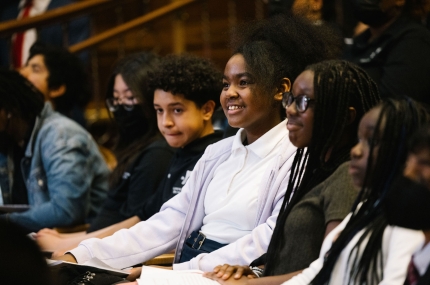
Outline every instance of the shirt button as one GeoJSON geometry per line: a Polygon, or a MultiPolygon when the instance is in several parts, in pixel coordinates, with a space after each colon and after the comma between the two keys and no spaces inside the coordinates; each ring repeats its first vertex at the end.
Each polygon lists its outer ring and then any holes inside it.
{"type": "Polygon", "coordinates": [[[44,184],[44,183],[42,179],[40,179],[38,180],[38,184],[41,188],[44,184]]]}

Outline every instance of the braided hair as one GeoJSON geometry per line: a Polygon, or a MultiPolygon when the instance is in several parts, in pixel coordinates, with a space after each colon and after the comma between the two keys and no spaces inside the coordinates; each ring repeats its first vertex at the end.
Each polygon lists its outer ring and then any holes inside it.
{"type": "Polygon", "coordinates": [[[330,60],[311,65],[305,69],[314,72],[314,92],[315,98],[314,121],[311,144],[306,149],[298,149],[292,165],[288,186],[267,253],[265,275],[273,275],[275,271],[275,266],[280,263],[280,253],[285,239],[284,234],[284,225],[291,210],[301,199],[308,192],[331,175],[341,164],[349,159],[349,151],[356,141],[355,136],[359,120],[366,112],[381,100],[375,82],[359,67],[346,61],[336,60],[330,60]],[[352,124],[348,125],[349,107],[354,107],[356,111],[356,118],[352,124]],[[341,145],[341,139],[346,131],[350,131],[349,140],[341,145]],[[330,158],[326,161],[327,153],[331,151],[330,158]]]}
{"type": "Polygon", "coordinates": [[[349,257],[350,276],[349,283],[358,284],[379,284],[383,277],[382,241],[384,230],[388,224],[385,217],[382,213],[386,195],[394,177],[401,174],[407,154],[407,140],[417,129],[428,121],[428,115],[423,107],[409,99],[398,100],[388,99],[376,107],[380,109],[379,116],[370,146],[370,154],[368,159],[364,185],[360,192],[352,211],[352,217],[332,246],[322,268],[311,284],[328,284],[334,267],[339,256],[342,251],[357,233],[364,229],[364,232],[354,246],[349,257]],[[375,147],[378,147],[377,157],[374,162],[375,147]],[[357,206],[362,203],[360,207],[357,206]]]}

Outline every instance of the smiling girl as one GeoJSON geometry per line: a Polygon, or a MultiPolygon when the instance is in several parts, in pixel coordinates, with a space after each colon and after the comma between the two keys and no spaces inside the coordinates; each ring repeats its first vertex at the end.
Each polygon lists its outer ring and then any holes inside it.
{"type": "MultiPolygon", "coordinates": [[[[272,277],[249,280],[245,278],[236,281],[239,285],[249,282],[253,284],[278,284],[307,267],[309,263],[317,258],[324,237],[348,214],[357,194],[348,175],[349,150],[355,144],[358,121],[364,113],[379,102],[379,98],[376,85],[364,71],[353,64],[344,61],[332,60],[311,65],[296,78],[291,92],[284,93],[283,100],[288,120],[289,140],[298,148],[285,196],[293,198],[284,200],[270,244],[267,255],[253,263],[253,265],[265,265],[264,275],[272,277]]],[[[239,279],[243,273],[253,275],[248,268],[225,265],[215,268],[213,278],[228,284],[235,284],[235,280],[224,281],[234,273],[234,278],[239,279]],[[222,281],[216,278],[222,277],[222,281]]]]}
{"type": "Polygon", "coordinates": [[[299,20],[279,17],[253,25],[245,31],[238,31],[242,37],[224,71],[221,104],[231,126],[241,128],[235,137],[225,139],[208,147],[179,194],[164,204],[159,213],[129,229],[121,231],[106,239],[88,241],[71,251],[73,255],[66,255],[65,259],[81,263],[92,257],[97,257],[109,265],[122,268],[145,261],[160,254],[176,249],[173,269],[195,269],[210,270],[220,262],[247,264],[265,252],[270,239],[288,182],[288,177],[296,149],[289,141],[286,121],[282,121],[282,95],[290,90],[291,83],[305,66],[332,56],[332,46],[318,28],[299,20]]]}

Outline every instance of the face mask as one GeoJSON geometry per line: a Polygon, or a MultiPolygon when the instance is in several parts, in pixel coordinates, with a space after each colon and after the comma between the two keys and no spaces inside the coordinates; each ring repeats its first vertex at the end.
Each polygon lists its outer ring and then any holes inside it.
{"type": "Polygon", "coordinates": [[[120,140],[126,142],[130,143],[139,138],[143,136],[147,131],[147,120],[142,109],[139,105],[135,105],[133,109],[129,111],[125,109],[121,104],[118,109],[114,113],[114,118],[117,123],[119,127],[120,135],[120,140]]]}
{"type": "Polygon", "coordinates": [[[386,201],[386,213],[389,224],[416,230],[430,230],[430,189],[407,178],[402,176],[394,180],[386,201]]]}
{"type": "Polygon", "coordinates": [[[380,0],[353,0],[354,9],[353,10],[356,18],[360,21],[372,27],[378,27],[384,24],[390,20],[387,14],[383,12],[379,6],[380,4],[380,0]]]}

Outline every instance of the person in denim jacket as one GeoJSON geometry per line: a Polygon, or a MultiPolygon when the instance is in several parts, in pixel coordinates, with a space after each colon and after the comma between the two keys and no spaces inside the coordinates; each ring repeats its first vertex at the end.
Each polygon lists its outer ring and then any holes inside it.
{"type": "Polygon", "coordinates": [[[26,199],[31,208],[25,212],[0,215],[0,218],[16,223],[30,231],[36,231],[42,228],[68,226],[89,222],[96,214],[106,196],[108,186],[107,179],[109,171],[90,134],[74,122],[54,111],[50,103],[43,103],[43,96],[25,79],[16,72],[12,71],[0,71],[0,151],[10,150],[11,145],[18,146],[22,149],[23,155],[19,162],[15,157],[6,162],[14,162],[15,166],[7,165],[9,171],[4,171],[5,157],[0,158],[2,196],[5,204],[14,203],[17,198],[15,191],[21,192],[20,203],[26,199]],[[13,185],[20,184],[20,189],[13,185]],[[17,161],[22,167],[17,167],[17,161]],[[21,176],[15,174],[21,171],[21,176]],[[7,181],[12,177],[14,181],[7,181]],[[15,172],[10,175],[10,170],[15,172]]]}

